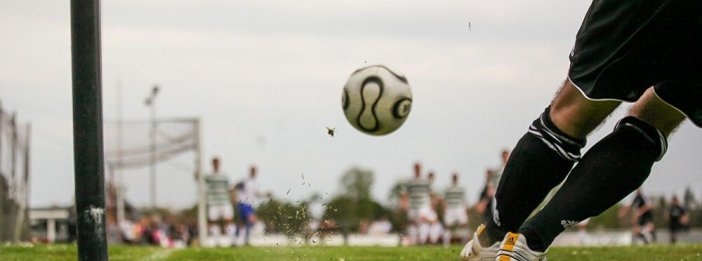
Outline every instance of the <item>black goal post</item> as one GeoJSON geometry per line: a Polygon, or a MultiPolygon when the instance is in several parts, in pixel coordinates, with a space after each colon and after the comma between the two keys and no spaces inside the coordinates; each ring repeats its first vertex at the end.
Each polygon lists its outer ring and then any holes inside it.
{"type": "Polygon", "coordinates": [[[104,172],[101,90],[101,55],[100,0],[71,0],[71,39],[73,118],[75,204],[77,216],[77,229],[78,261],[108,261],[106,234],[105,211],[104,172]]]}

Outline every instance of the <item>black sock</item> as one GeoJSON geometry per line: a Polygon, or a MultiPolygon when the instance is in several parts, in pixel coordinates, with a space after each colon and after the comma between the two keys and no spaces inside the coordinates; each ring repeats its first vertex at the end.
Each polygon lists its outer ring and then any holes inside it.
{"type": "Polygon", "coordinates": [[[585,140],[579,140],[568,136],[556,128],[549,118],[549,107],[543,114],[531,124],[529,130],[519,141],[512,151],[497,188],[494,209],[488,209],[492,212],[497,211],[492,216],[491,222],[487,222],[487,235],[491,242],[501,241],[507,232],[516,232],[526,219],[554,187],[561,183],[580,155],[580,149],[585,145],[585,140]]]}
{"type": "Polygon", "coordinates": [[[567,228],[589,217],[598,215],[641,186],[649,174],[653,163],[664,154],[666,147],[666,140],[656,129],[642,121],[632,117],[627,117],[620,121],[614,131],[592,147],[583,157],[578,164],[571,172],[564,184],[546,206],[520,229],[520,233],[524,234],[531,249],[537,251],[545,251],[557,236],[567,228]]]}

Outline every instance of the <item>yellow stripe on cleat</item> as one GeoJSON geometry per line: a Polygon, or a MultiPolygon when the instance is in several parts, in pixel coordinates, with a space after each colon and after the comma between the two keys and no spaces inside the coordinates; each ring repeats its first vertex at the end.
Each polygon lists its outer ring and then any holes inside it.
{"type": "Polygon", "coordinates": [[[508,232],[507,237],[505,240],[503,245],[503,249],[509,251],[513,251],[515,245],[517,241],[519,234],[515,233],[508,232]]]}
{"type": "MultiPolygon", "coordinates": [[[[519,235],[518,233],[514,233],[508,232],[508,233],[501,246],[501,250],[508,251],[512,252],[513,251],[519,235]]],[[[512,260],[510,256],[506,255],[500,255],[497,257],[497,261],[508,261],[512,260]]]]}

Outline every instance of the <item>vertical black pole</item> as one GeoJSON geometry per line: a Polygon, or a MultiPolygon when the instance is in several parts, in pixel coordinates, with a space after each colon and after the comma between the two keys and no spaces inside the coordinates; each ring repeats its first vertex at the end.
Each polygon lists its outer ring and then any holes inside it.
{"type": "Polygon", "coordinates": [[[72,53],[73,107],[73,113],[75,188],[77,221],[78,257],[80,261],[99,261],[108,260],[105,224],[105,207],[102,122],[101,81],[100,0],[71,0],[71,31],[72,53]]]}

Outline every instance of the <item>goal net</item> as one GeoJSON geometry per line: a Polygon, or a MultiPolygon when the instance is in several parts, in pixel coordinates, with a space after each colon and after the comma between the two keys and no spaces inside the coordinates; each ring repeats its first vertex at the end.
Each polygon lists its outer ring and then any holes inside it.
{"type": "Polygon", "coordinates": [[[188,208],[198,204],[198,227],[205,232],[204,200],[203,181],[201,176],[200,123],[199,118],[178,118],[176,119],[158,119],[154,121],[105,121],[103,127],[104,149],[107,183],[106,203],[108,224],[112,220],[119,225],[132,216],[127,212],[127,206],[139,205],[145,207],[188,208]],[[130,205],[126,202],[137,202],[130,205]]]}
{"type": "Polygon", "coordinates": [[[198,119],[169,119],[155,121],[157,122],[140,121],[104,122],[104,139],[105,161],[108,166],[118,169],[128,169],[143,168],[169,160],[184,153],[196,152],[199,146],[198,127],[198,119]],[[153,125],[155,133],[151,133],[153,125]]]}

